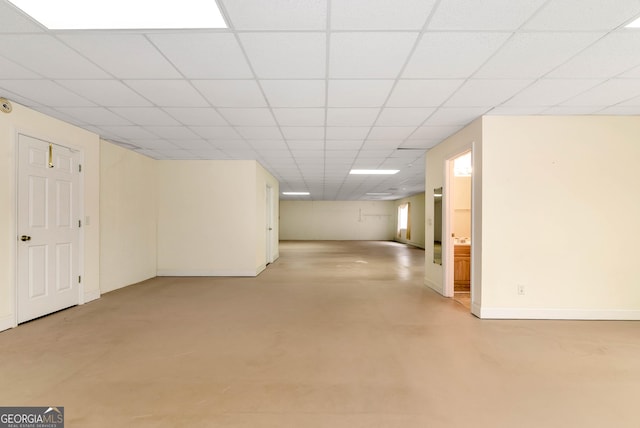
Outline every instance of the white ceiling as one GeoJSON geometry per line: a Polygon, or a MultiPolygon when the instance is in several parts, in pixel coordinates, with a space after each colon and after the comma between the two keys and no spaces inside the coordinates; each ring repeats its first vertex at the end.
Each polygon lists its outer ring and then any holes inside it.
{"type": "Polygon", "coordinates": [[[73,31],[48,31],[4,0],[0,0],[0,96],[100,134],[103,138],[156,159],[256,159],[281,181],[281,191],[309,191],[313,200],[395,199],[424,190],[424,152],[482,114],[593,114],[634,115],[640,113],[640,30],[623,28],[640,14],[639,0],[218,0],[229,25],[229,30],[73,31]],[[401,169],[395,176],[348,176],[350,168],[384,168],[401,169]],[[391,193],[391,196],[369,196],[365,193],[391,193]]]}

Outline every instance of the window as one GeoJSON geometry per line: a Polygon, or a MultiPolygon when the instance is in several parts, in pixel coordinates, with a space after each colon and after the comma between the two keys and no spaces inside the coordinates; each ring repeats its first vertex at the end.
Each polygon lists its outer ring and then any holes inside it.
{"type": "Polygon", "coordinates": [[[403,229],[405,232],[405,239],[409,240],[411,236],[410,219],[409,211],[410,203],[403,203],[398,208],[398,216],[397,235],[400,239],[402,234],[403,229]]]}

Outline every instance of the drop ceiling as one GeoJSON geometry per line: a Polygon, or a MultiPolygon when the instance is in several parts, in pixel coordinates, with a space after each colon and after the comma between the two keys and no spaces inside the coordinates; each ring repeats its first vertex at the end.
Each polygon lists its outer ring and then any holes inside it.
{"type": "Polygon", "coordinates": [[[281,191],[309,191],[311,196],[280,196],[284,199],[343,200],[395,199],[424,190],[424,157],[427,150],[481,115],[635,115],[640,113],[640,30],[623,27],[640,14],[640,0],[363,0],[222,0],[218,2],[230,28],[222,30],[49,31],[4,0],[0,0],[0,96],[89,130],[114,143],[156,159],[256,159],[281,182],[281,191]],[[349,169],[400,169],[394,176],[349,176],[349,169]]]}

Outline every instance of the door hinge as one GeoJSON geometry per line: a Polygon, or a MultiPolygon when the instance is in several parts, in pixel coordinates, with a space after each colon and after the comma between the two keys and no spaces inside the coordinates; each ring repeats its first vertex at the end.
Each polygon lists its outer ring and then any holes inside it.
{"type": "Polygon", "coordinates": [[[82,226],[81,220],[78,220],[78,227],[81,228],[82,226]]]}
{"type": "Polygon", "coordinates": [[[81,283],[82,279],[82,277],[80,276],[78,276],[78,282],[81,283]]]}
{"type": "Polygon", "coordinates": [[[82,165],[80,164],[78,165],[79,169],[80,174],[82,171],[82,165]]]}

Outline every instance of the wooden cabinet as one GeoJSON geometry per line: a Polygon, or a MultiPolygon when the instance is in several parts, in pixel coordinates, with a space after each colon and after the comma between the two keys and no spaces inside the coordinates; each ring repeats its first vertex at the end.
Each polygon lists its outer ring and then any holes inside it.
{"type": "Polygon", "coordinates": [[[471,245],[454,245],[454,291],[470,291],[470,286],[471,262],[470,255],[471,245]]]}

